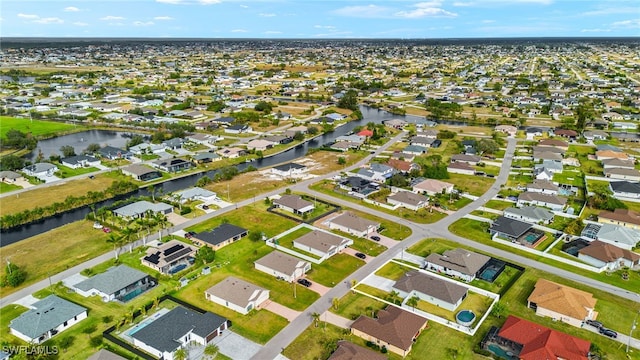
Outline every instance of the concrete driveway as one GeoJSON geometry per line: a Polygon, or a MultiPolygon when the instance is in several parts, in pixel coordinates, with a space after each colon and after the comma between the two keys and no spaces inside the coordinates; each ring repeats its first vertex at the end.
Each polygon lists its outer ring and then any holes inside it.
{"type": "MultiPolygon", "coordinates": [[[[331,288],[327,287],[317,283],[317,282],[312,281],[312,285],[309,288],[309,289],[314,291],[321,295],[321,296],[327,293],[331,288]]],[[[301,286],[303,285],[298,285],[301,286]]]]}
{"type": "Polygon", "coordinates": [[[235,360],[249,360],[260,350],[262,346],[243,337],[229,330],[225,330],[222,335],[215,338],[212,343],[218,346],[220,353],[221,353],[235,360]]]}
{"type": "Polygon", "coordinates": [[[363,278],[362,283],[379,289],[384,291],[391,292],[392,288],[396,281],[387,278],[372,274],[364,279],[363,278]]]}
{"type": "Polygon", "coordinates": [[[399,241],[390,238],[378,233],[371,233],[367,239],[367,240],[380,244],[388,248],[390,248],[396,245],[399,241]],[[376,236],[380,237],[380,241],[377,241],[371,240],[371,236],[376,236]]]}
{"type": "Polygon", "coordinates": [[[266,304],[261,307],[272,312],[285,318],[289,321],[293,321],[295,318],[299,316],[301,312],[294,310],[275,302],[268,300],[266,304]]]}
{"type": "MultiPolygon", "coordinates": [[[[359,251],[356,250],[351,248],[345,248],[342,252],[346,254],[348,254],[355,257],[355,254],[359,252],[359,251]]],[[[367,256],[363,261],[366,263],[370,262],[374,257],[367,255],[367,256]]]]}

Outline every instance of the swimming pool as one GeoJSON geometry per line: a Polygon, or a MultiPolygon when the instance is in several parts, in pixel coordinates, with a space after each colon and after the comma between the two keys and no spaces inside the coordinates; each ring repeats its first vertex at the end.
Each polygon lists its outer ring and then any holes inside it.
{"type": "Polygon", "coordinates": [[[487,348],[497,356],[503,359],[508,360],[516,359],[518,358],[514,356],[497,345],[494,344],[490,344],[487,348]]]}
{"type": "Polygon", "coordinates": [[[169,270],[169,274],[173,275],[174,274],[186,268],[188,266],[185,264],[180,264],[173,267],[169,270]]]}

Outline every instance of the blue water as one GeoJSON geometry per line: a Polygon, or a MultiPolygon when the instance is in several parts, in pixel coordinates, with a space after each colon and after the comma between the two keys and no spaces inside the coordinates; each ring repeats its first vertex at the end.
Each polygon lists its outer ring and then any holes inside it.
{"type": "Polygon", "coordinates": [[[468,310],[463,310],[458,313],[456,317],[461,321],[464,322],[471,322],[475,318],[475,314],[472,312],[468,310]]]}
{"type": "Polygon", "coordinates": [[[491,268],[487,268],[480,274],[480,278],[487,281],[491,281],[494,280],[493,278],[497,272],[497,269],[491,268]]]}
{"type": "Polygon", "coordinates": [[[139,288],[138,288],[122,297],[122,301],[124,302],[128,302],[130,300],[134,298],[143,292],[143,290],[139,288]]]}
{"type": "Polygon", "coordinates": [[[493,344],[492,344],[488,346],[488,349],[496,355],[501,358],[507,360],[515,359],[516,357],[508,355],[505,350],[498,346],[493,344]]]}
{"type": "Polygon", "coordinates": [[[169,270],[169,274],[174,274],[186,268],[188,266],[184,264],[180,264],[173,267],[169,270]]]}

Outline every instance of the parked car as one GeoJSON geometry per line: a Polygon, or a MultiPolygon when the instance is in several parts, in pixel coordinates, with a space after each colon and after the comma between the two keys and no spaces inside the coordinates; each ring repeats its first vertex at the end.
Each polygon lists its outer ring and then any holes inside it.
{"type": "Polygon", "coordinates": [[[298,283],[306,287],[310,287],[312,284],[309,280],[302,278],[301,278],[297,280],[298,283]]]}
{"type": "Polygon", "coordinates": [[[586,324],[590,325],[599,329],[602,328],[603,328],[603,324],[601,322],[594,320],[588,319],[590,320],[586,320],[586,324]]]}
{"type": "Polygon", "coordinates": [[[607,336],[611,338],[616,339],[618,334],[616,333],[618,332],[602,327],[600,328],[599,329],[599,333],[603,335],[607,336]]]}
{"type": "Polygon", "coordinates": [[[382,239],[378,236],[374,236],[376,235],[369,237],[372,239],[370,240],[379,241],[382,239]]]}
{"type": "Polygon", "coordinates": [[[207,205],[202,205],[202,209],[204,210],[208,210],[209,208],[209,206],[207,205]]]}
{"type": "Polygon", "coordinates": [[[111,229],[107,227],[104,227],[102,228],[103,232],[108,233],[112,232],[111,231],[111,229]]]}
{"type": "Polygon", "coordinates": [[[359,253],[355,253],[355,256],[361,259],[366,259],[366,255],[363,253],[357,252],[359,253]]]}
{"type": "Polygon", "coordinates": [[[184,237],[187,239],[189,239],[193,237],[194,236],[190,233],[189,232],[185,233],[184,237]]]}

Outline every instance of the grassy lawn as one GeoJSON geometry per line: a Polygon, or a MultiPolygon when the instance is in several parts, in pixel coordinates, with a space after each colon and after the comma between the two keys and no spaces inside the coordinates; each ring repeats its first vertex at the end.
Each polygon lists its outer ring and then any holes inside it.
{"type": "MultiPolygon", "coordinates": [[[[91,221],[82,220],[62,226],[39,235],[3,247],[0,253],[0,260],[4,265],[7,259],[27,272],[27,277],[24,283],[18,288],[7,287],[2,289],[3,296],[60,272],[104,253],[112,249],[112,245],[106,242],[108,235],[101,231],[93,228],[91,221]],[[55,251],[46,251],[52,247],[55,246],[55,251]]],[[[6,266],[1,266],[0,271],[0,276],[5,276],[6,266]]]]}
{"type": "Polygon", "coordinates": [[[311,280],[319,283],[325,286],[332,287],[344,279],[364,264],[363,260],[357,258],[347,254],[339,253],[326,260],[322,264],[316,265],[312,265],[311,271],[307,273],[307,277],[311,280]]]}
{"type": "Polygon", "coordinates": [[[584,187],[584,177],[580,171],[575,171],[565,170],[561,173],[555,173],[553,176],[553,183],[565,184],[574,186],[579,187],[584,187]]]}
{"type": "Polygon", "coordinates": [[[22,187],[18,185],[5,183],[6,182],[0,182],[0,193],[4,193],[13,191],[17,190],[22,189],[22,187]]]}
{"type": "Polygon", "coordinates": [[[252,198],[262,199],[261,194],[287,186],[287,182],[279,179],[270,179],[260,176],[258,172],[250,172],[239,174],[229,181],[213,182],[203,187],[217,193],[219,197],[229,201],[235,202],[252,198]]]}
{"type": "Polygon", "coordinates": [[[457,174],[453,173],[449,175],[449,179],[445,179],[444,181],[454,184],[457,188],[472,195],[480,196],[486,192],[491,186],[494,182],[495,178],[481,177],[470,175],[457,174]]]}
{"type": "Polygon", "coordinates": [[[357,237],[348,236],[348,234],[342,232],[334,231],[334,232],[338,233],[342,236],[348,237],[353,239],[354,243],[350,247],[355,250],[363,253],[369,256],[378,256],[388,249],[384,246],[379,244],[371,240],[357,237]]]}
{"type": "Polygon", "coordinates": [[[506,186],[508,187],[512,187],[516,188],[518,186],[524,186],[529,183],[530,183],[534,180],[532,175],[526,175],[522,173],[518,173],[520,174],[510,174],[508,178],[506,186]]]}
{"type": "Polygon", "coordinates": [[[105,191],[115,180],[125,180],[132,181],[131,177],[120,175],[115,172],[97,174],[94,179],[89,180],[85,179],[77,179],[68,181],[62,184],[56,184],[53,192],[51,187],[42,187],[34,188],[11,197],[6,197],[2,199],[2,206],[0,206],[0,216],[17,213],[28,209],[32,209],[35,204],[42,207],[51,205],[53,203],[62,201],[67,197],[71,195],[75,196],[86,195],[89,191],[100,192],[105,191]]]}
{"type": "Polygon", "coordinates": [[[387,304],[378,300],[372,298],[355,292],[350,292],[342,297],[339,301],[337,309],[333,307],[330,308],[330,311],[345,318],[354,320],[361,315],[368,314],[370,315],[371,310],[375,311],[386,308],[387,304]]]}
{"type": "Polygon", "coordinates": [[[20,131],[24,133],[31,133],[34,137],[55,135],[60,133],[67,132],[74,130],[82,130],[84,127],[71,124],[50,121],[34,120],[4,116],[0,116],[0,122],[2,123],[2,127],[0,127],[0,137],[4,138],[7,132],[12,129],[20,131]]]}
{"type": "Polygon", "coordinates": [[[58,164],[56,164],[59,170],[56,174],[58,176],[62,178],[67,178],[71,177],[90,173],[94,172],[99,171],[99,169],[94,167],[88,167],[76,168],[78,169],[71,168],[58,164]]]}
{"type": "Polygon", "coordinates": [[[294,240],[295,240],[304,235],[313,231],[313,230],[307,227],[301,227],[296,230],[285,235],[277,239],[279,245],[287,248],[294,249],[293,244],[294,240]]]}
{"type": "Polygon", "coordinates": [[[505,201],[497,200],[490,200],[485,203],[484,207],[485,207],[497,210],[505,210],[505,209],[510,207],[514,207],[515,205],[514,203],[505,201]]]}
{"type": "Polygon", "coordinates": [[[619,272],[609,275],[602,273],[598,274],[587,270],[583,270],[567,264],[558,262],[554,260],[524,251],[510,246],[491,241],[489,233],[483,230],[489,224],[484,224],[478,221],[463,218],[451,225],[449,229],[454,233],[460,236],[516,254],[569,271],[631,291],[636,291],[640,286],[640,271],[629,271],[629,280],[622,280],[619,272]]]}
{"type": "Polygon", "coordinates": [[[453,312],[443,308],[422,300],[418,302],[417,308],[426,312],[454,322],[456,321],[455,316],[459,310],[472,310],[476,314],[476,318],[474,321],[474,325],[484,314],[488,309],[493,300],[491,298],[469,291],[467,296],[456,310],[453,312]]]}
{"type": "Polygon", "coordinates": [[[208,231],[222,224],[225,220],[232,224],[247,228],[251,232],[255,231],[264,232],[267,237],[270,238],[287,230],[297,225],[295,221],[267,212],[266,210],[268,206],[260,202],[252,205],[243,207],[229,212],[221,216],[210,219],[188,228],[184,230],[199,232],[208,231]]]}
{"type": "Polygon", "coordinates": [[[472,215],[478,216],[489,219],[494,220],[500,216],[499,214],[496,214],[492,212],[490,212],[479,210],[475,210],[470,213],[472,215]]]}
{"type": "Polygon", "coordinates": [[[559,216],[554,216],[554,217],[553,221],[549,224],[545,225],[546,226],[553,229],[559,230],[563,230],[567,225],[573,221],[573,219],[567,217],[559,216]]]}
{"type": "Polygon", "coordinates": [[[365,293],[377,298],[381,299],[385,299],[389,297],[390,293],[387,292],[371,286],[363,284],[361,284],[356,287],[357,291],[358,290],[365,293]]]}
{"type": "Polygon", "coordinates": [[[376,270],[375,275],[387,278],[393,280],[397,280],[401,278],[406,272],[410,270],[410,269],[404,266],[398,264],[394,262],[388,262],[377,271],[376,270]]]}

